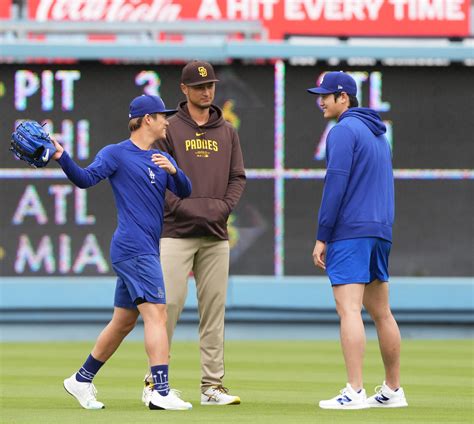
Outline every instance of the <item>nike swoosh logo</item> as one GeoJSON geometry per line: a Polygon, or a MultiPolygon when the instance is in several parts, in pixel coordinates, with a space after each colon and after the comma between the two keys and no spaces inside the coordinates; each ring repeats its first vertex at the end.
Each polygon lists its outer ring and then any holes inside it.
{"type": "Polygon", "coordinates": [[[196,136],[201,136],[205,134],[205,132],[199,133],[196,132],[196,134],[195,132],[196,136]]]}
{"type": "Polygon", "coordinates": [[[49,149],[47,149],[45,153],[42,157],[43,162],[47,162],[49,158],[49,149]]]}

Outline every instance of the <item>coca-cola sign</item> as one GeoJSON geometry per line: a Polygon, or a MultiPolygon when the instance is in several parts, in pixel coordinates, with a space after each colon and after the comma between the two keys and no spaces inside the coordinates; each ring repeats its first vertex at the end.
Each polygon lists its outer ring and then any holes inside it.
{"type": "Polygon", "coordinates": [[[325,35],[354,36],[373,35],[396,36],[469,36],[470,2],[467,0],[29,0],[29,19],[42,21],[53,20],[89,21],[170,22],[186,19],[194,19],[206,21],[219,20],[260,20],[269,33],[270,38],[278,39],[288,35],[325,35]]]}
{"type": "Polygon", "coordinates": [[[4,0],[0,1],[0,19],[7,19],[11,17],[11,9],[12,1],[10,0],[4,0]]]}
{"type": "Polygon", "coordinates": [[[147,1],[137,0],[30,0],[30,18],[40,21],[52,20],[91,21],[124,21],[135,22],[144,21],[148,22],[159,21],[174,21],[180,18],[182,6],[170,0],[151,0],[147,1]]]}

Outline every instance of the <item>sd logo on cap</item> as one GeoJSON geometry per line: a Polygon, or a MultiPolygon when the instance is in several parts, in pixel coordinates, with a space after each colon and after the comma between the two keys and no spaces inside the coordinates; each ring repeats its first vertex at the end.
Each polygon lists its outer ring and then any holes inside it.
{"type": "Polygon", "coordinates": [[[203,61],[194,60],[185,65],[182,71],[181,79],[181,83],[182,83],[188,86],[192,86],[214,82],[220,81],[216,77],[213,68],[211,64],[203,61]]]}

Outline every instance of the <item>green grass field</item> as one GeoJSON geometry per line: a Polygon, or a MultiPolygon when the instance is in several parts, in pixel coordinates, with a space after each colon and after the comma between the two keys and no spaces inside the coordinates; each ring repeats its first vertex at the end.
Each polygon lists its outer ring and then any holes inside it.
{"type": "MultiPolygon", "coordinates": [[[[4,343],[0,345],[1,423],[62,423],[202,423],[318,423],[361,423],[365,424],[404,423],[470,423],[474,422],[473,407],[473,340],[460,340],[414,341],[410,340],[403,343],[402,377],[409,404],[409,408],[388,410],[374,409],[359,411],[324,411],[317,407],[317,400],[334,396],[346,381],[339,344],[332,341],[280,342],[256,342],[234,341],[226,343],[226,385],[243,398],[240,406],[204,407],[199,406],[199,355],[197,342],[176,342],[173,347],[173,359],[170,373],[172,386],[181,390],[184,398],[195,405],[192,411],[149,411],[140,402],[143,375],[146,363],[142,343],[126,342],[94,380],[99,392],[98,398],[106,404],[106,410],[94,411],[83,410],[63,389],[62,380],[78,368],[92,347],[92,343],[4,343]]],[[[368,394],[372,394],[373,387],[381,383],[383,372],[376,342],[370,341],[367,347],[365,374],[365,384],[368,394]]]]}

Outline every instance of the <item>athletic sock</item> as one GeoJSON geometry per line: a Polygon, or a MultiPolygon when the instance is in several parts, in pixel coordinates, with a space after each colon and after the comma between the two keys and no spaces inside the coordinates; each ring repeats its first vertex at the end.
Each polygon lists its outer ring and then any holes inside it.
{"type": "Polygon", "coordinates": [[[170,390],[169,386],[168,377],[168,365],[156,365],[151,367],[151,372],[153,380],[153,390],[155,390],[162,396],[167,396],[170,390]]]}
{"type": "Polygon", "coordinates": [[[93,379],[97,373],[104,363],[96,359],[90,354],[86,361],[80,369],[76,374],[75,377],[78,382],[86,382],[91,383],[93,379]]]}

